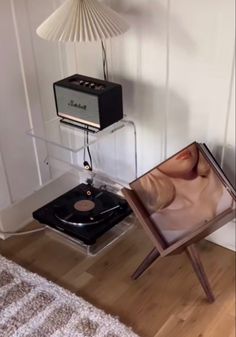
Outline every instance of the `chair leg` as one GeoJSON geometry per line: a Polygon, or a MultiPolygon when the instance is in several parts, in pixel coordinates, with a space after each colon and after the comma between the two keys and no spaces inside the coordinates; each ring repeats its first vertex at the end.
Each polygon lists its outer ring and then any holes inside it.
{"type": "Polygon", "coordinates": [[[147,269],[147,268],[151,266],[151,264],[161,255],[155,247],[146,257],[136,270],[131,277],[134,280],[138,279],[147,269]]]}
{"type": "Polygon", "coordinates": [[[190,246],[186,248],[186,253],[191,262],[191,263],[196,274],[204,290],[206,295],[209,302],[212,303],[215,301],[215,297],[214,296],[210,285],[199,255],[196,247],[194,246],[196,245],[190,245],[190,246]]]}

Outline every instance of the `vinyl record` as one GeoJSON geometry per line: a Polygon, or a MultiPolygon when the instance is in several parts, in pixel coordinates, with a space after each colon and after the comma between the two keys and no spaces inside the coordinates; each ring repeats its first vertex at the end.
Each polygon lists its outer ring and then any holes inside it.
{"type": "Polygon", "coordinates": [[[111,217],[122,206],[106,191],[102,191],[86,186],[86,188],[79,193],[74,193],[66,203],[64,201],[60,204],[56,205],[54,209],[56,218],[60,220],[64,224],[76,226],[82,226],[95,225],[105,221],[111,217]]]}

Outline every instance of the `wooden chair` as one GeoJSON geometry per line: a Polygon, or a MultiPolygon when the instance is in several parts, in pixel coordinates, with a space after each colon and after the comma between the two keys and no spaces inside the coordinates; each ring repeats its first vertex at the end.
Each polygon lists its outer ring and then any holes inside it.
{"type": "MultiPolygon", "coordinates": [[[[208,300],[210,303],[214,302],[215,298],[202,264],[195,243],[209,235],[230,221],[235,217],[235,191],[217,164],[207,147],[203,144],[194,143],[189,145],[194,145],[208,163],[214,173],[220,180],[232,197],[232,205],[215,216],[209,221],[204,222],[201,226],[192,228],[185,234],[170,243],[165,237],[164,232],[158,228],[150,216],[150,212],[145,205],[145,200],[141,198],[135,184],[141,178],[130,184],[131,189],[125,188],[122,191],[125,197],[136,216],[154,245],[154,247],[137,269],[132,276],[134,280],[138,279],[152,264],[155,261],[169,255],[179,254],[185,252],[189,259],[206,295],[208,300]]],[[[178,153],[180,154],[190,147],[189,146],[178,153]]],[[[154,170],[161,167],[159,164],[154,170]]],[[[150,170],[147,174],[154,171],[150,170]]],[[[212,198],[210,194],[208,198],[212,198]]]]}

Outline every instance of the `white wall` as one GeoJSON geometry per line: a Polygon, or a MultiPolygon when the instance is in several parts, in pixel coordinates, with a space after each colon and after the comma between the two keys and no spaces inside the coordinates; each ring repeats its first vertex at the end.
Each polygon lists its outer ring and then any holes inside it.
{"type": "MultiPolygon", "coordinates": [[[[233,96],[229,107],[228,103],[234,51],[234,0],[229,0],[225,2],[209,0],[205,1],[182,0],[176,1],[159,0],[151,1],[139,0],[121,1],[105,1],[123,14],[131,24],[131,30],[123,36],[114,39],[108,43],[108,50],[110,74],[111,79],[123,83],[125,111],[129,118],[134,119],[138,128],[139,148],[139,173],[142,173],[167,156],[194,140],[206,142],[220,161],[222,157],[222,152],[225,151],[224,163],[233,157],[227,153],[229,147],[234,146],[234,134],[233,116],[228,119],[228,109],[233,112],[233,96]]],[[[81,44],[75,46],[67,44],[68,62],[64,66],[68,74],[78,72],[94,76],[102,76],[101,61],[101,52],[99,44],[81,44]]],[[[232,172],[229,177],[233,179],[232,172]]]]}
{"type": "Polygon", "coordinates": [[[42,129],[42,103],[40,95],[41,90],[44,86],[39,83],[35,59],[36,55],[32,41],[31,19],[29,15],[28,1],[4,1],[0,1],[0,42],[1,46],[0,61],[1,66],[0,101],[0,150],[1,154],[0,167],[0,208],[18,201],[29,194],[41,184],[47,181],[50,177],[48,168],[44,161],[47,155],[47,150],[43,144],[36,144],[24,133],[34,126],[38,131],[42,129]]]}
{"type": "Polygon", "coordinates": [[[9,188],[8,182],[8,178],[6,173],[6,169],[4,163],[2,159],[1,152],[0,155],[0,194],[0,209],[2,209],[10,205],[11,201],[11,196],[10,194],[11,192],[9,188]]]}
{"type": "Polygon", "coordinates": [[[34,149],[31,141],[24,134],[24,130],[30,128],[30,124],[28,116],[27,103],[25,96],[24,79],[22,75],[21,61],[19,56],[19,48],[15,29],[14,18],[12,14],[11,1],[0,1],[0,13],[1,17],[0,24],[0,33],[1,51],[0,55],[1,71],[0,91],[1,95],[0,106],[0,134],[1,154],[5,167],[8,176],[8,180],[11,191],[12,201],[18,200],[23,195],[27,194],[39,180],[37,172],[36,162],[34,158],[34,149]]]}
{"type": "MultiPolygon", "coordinates": [[[[177,0],[106,0],[105,2],[121,13],[130,22],[131,28],[126,34],[107,43],[109,66],[111,80],[118,81],[123,85],[125,114],[136,123],[138,134],[138,163],[139,175],[149,169],[167,156],[194,140],[207,143],[222,165],[233,183],[234,177],[234,159],[235,147],[233,71],[234,43],[234,0],[177,0]]],[[[29,127],[30,121],[28,115],[30,110],[33,125],[41,126],[41,112],[46,120],[55,115],[52,87],[54,81],[76,72],[96,77],[102,77],[101,52],[100,44],[59,45],[39,39],[35,33],[35,29],[61,1],[45,0],[1,0],[0,5],[0,38],[4,48],[0,55],[0,63],[5,65],[1,69],[5,82],[1,81],[1,92],[0,135],[0,140],[2,155],[6,164],[13,196],[17,198],[25,194],[38,183],[38,168],[40,168],[41,180],[47,181],[48,173],[43,163],[47,150],[37,143],[39,159],[35,161],[35,150],[30,139],[25,138],[23,131],[29,127]],[[24,88],[14,25],[14,11],[15,13],[26,83],[24,88]],[[23,174],[21,179],[16,178],[20,169],[23,174]],[[10,105],[8,98],[13,96],[10,105]],[[28,95],[28,105],[26,91],[28,95]]],[[[220,234],[220,239],[233,236],[235,226],[231,226],[220,234]]],[[[109,150],[102,153],[104,163],[109,163],[109,150]]]]}

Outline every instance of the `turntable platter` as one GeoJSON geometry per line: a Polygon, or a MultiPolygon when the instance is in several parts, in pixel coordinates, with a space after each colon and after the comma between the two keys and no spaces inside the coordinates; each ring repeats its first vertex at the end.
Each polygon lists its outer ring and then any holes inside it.
{"type": "Polygon", "coordinates": [[[79,201],[74,204],[74,208],[78,211],[83,212],[87,212],[93,210],[95,207],[95,203],[93,201],[89,200],[81,200],[79,201]]]}
{"type": "Polygon", "coordinates": [[[117,197],[106,191],[100,190],[87,185],[81,185],[81,190],[76,192],[75,195],[71,193],[71,197],[68,201],[58,205],[55,209],[55,214],[56,218],[66,225],[70,225],[78,227],[96,225],[108,220],[122,207],[120,201],[117,197]]]}

